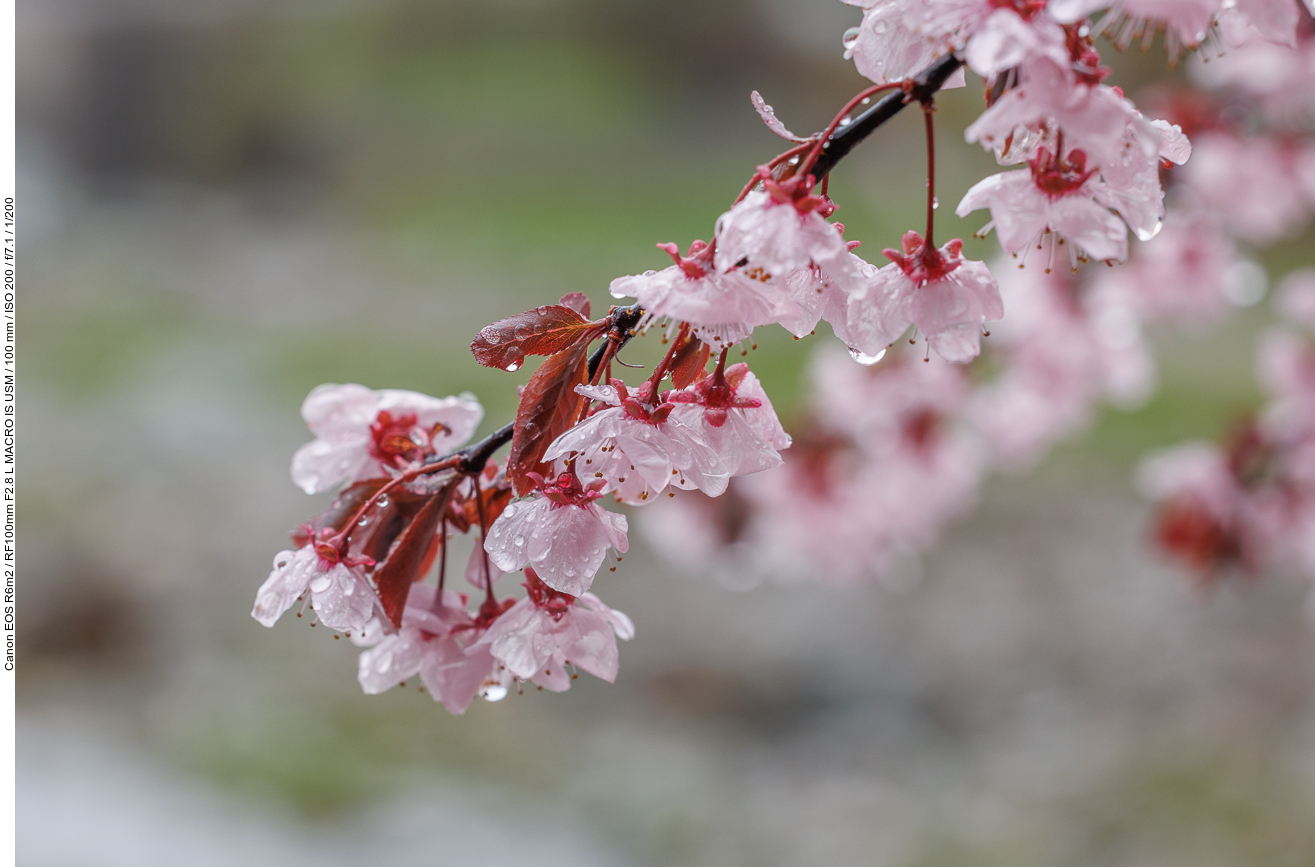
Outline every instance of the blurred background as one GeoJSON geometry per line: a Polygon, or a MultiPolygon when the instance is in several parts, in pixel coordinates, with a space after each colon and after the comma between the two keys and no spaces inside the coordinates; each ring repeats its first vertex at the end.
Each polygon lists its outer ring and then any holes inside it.
{"type": "MultiPolygon", "coordinates": [[[[757,88],[796,132],[814,131],[863,83],[838,46],[860,12],[835,0],[314,0],[214,2],[23,0],[18,17],[21,268],[19,859],[25,865],[319,864],[644,865],[1307,865],[1315,863],[1315,633],[1302,613],[1303,586],[1277,577],[1198,590],[1151,553],[1130,470],[1145,449],[1218,433],[1256,402],[1250,337],[1269,320],[1262,304],[1213,334],[1167,336],[1160,344],[1162,393],[1143,410],[1111,414],[1028,477],[992,480],[978,512],[954,528],[906,592],[770,585],[742,594],[678,573],[640,549],[595,589],[638,624],[615,686],[584,678],[566,695],[529,692],[452,717],[410,685],[375,698],[359,693],[354,647],[293,619],[263,630],[247,612],[288,530],[326,505],[295,490],[286,473],[293,450],[308,438],[297,408],[321,381],[480,395],[490,430],[512,415],[518,376],[477,367],[467,345],[482,324],[578,290],[604,309],[610,279],[665,264],[654,243],[702,238],[757,165],[781,150],[749,106],[757,88]]],[[[908,116],[885,128],[833,174],[841,218],[872,257],[921,220],[924,170],[919,117],[908,116]]],[[[994,161],[961,139],[982,98],[975,84],[940,101],[940,199],[953,203],[994,161]]],[[[784,417],[798,401],[811,340],[796,342],[779,329],[760,332],[752,361],[784,417]]],[[[1167,75],[1161,53],[1120,57],[1106,50],[1129,93],[1167,75]]],[[[1310,255],[1311,236],[1273,248],[1264,263],[1276,277],[1310,255]]],[[[976,229],[941,210],[942,233],[976,229]]]]}

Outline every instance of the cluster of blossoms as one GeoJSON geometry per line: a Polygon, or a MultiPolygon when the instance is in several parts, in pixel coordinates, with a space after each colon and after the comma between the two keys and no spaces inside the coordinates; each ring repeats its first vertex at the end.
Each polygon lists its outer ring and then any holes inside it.
{"type": "MultiPolygon", "coordinates": [[[[970,505],[988,469],[1031,465],[1057,441],[1084,426],[1101,401],[1133,403],[1148,395],[1155,373],[1143,336],[1148,324],[1215,320],[1233,304],[1254,303],[1258,268],[1239,251],[1289,234],[1315,210],[1315,153],[1301,125],[1315,117],[1315,42],[1310,19],[1294,0],[1119,2],[1095,25],[1087,16],[1106,3],[1071,0],[845,0],[864,9],[862,24],[844,35],[845,53],[874,84],[858,94],[817,135],[794,136],[756,92],[752,102],[768,128],[790,146],[758,169],[704,242],[659,244],[673,264],[611,282],[611,296],[635,301],[594,320],[582,293],[488,325],[471,344],[478,363],[514,372],[533,354],[546,357],[522,390],[515,422],[463,449],[483,416],[474,400],[326,385],[309,396],[302,412],[316,439],[296,453],[292,477],[308,494],[342,487],[330,508],[300,529],[259,592],[253,616],[267,626],[296,604],[361,646],[360,683],[371,694],[417,675],[434,698],[460,714],[477,694],[496,700],[520,682],[564,691],[578,668],[611,682],[617,671],[617,638],[632,638],[633,624],[589,591],[600,568],[628,551],[628,518],[604,503],[639,509],[645,524],[689,568],[813,575],[844,583],[897,572],[970,505]],[[928,152],[927,222],[874,265],[858,255],[834,215],[827,173],[855,144],[911,103],[923,110],[928,152]],[[987,107],[965,131],[1006,169],[973,185],[955,210],[961,218],[983,209],[1007,257],[992,267],[964,257],[961,239],[935,243],[934,94],[964,83],[966,68],[984,81],[987,107]],[[1157,101],[1166,119],[1147,119],[1107,78],[1092,36],[1103,30],[1122,44],[1164,32],[1172,54],[1207,43],[1236,47],[1202,79],[1247,98],[1272,124],[1250,124],[1218,101],[1166,92],[1157,101]],[[791,442],[753,371],[726,361],[731,348],[773,323],[804,337],[824,320],[848,350],[818,354],[811,411],[791,442]],[[633,338],[656,328],[668,352],[642,382],[624,382],[616,353],[633,338]],[[460,533],[478,536],[465,572],[475,598],[446,586],[448,547],[460,533]],[[497,580],[521,572],[525,597],[497,596],[497,580]]],[[[1272,510],[1258,483],[1216,453],[1213,480],[1196,452],[1188,470],[1153,471],[1155,494],[1171,501],[1169,526],[1212,520],[1202,539],[1172,545],[1214,565],[1282,534],[1240,514],[1272,510]],[[1226,496],[1218,473],[1233,474],[1226,496]]],[[[1264,490],[1310,490],[1312,441],[1311,354],[1287,341],[1271,360],[1283,407],[1253,427],[1247,442],[1264,443],[1264,490]]],[[[1293,539],[1309,535],[1315,510],[1295,507],[1282,517],[1293,539]]],[[[1311,292],[1292,290],[1292,308],[1309,312],[1311,292]]]]}
{"type": "Polygon", "coordinates": [[[1315,270],[1291,274],[1278,291],[1278,309],[1294,325],[1305,327],[1306,335],[1289,326],[1272,329],[1260,342],[1257,363],[1259,378],[1272,399],[1257,416],[1239,424],[1223,448],[1202,442],[1187,443],[1149,457],[1141,468],[1139,481],[1145,495],[1159,503],[1155,527],[1156,541],[1205,582],[1211,582],[1232,571],[1253,574],[1262,570],[1290,570],[1315,582],[1315,341],[1315,270]]]}

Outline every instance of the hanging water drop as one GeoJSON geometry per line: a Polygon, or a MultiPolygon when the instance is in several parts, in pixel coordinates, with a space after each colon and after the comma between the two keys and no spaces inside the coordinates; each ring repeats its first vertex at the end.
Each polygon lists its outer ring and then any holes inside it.
{"type": "Polygon", "coordinates": [[[506,697],[508,691],[507,688],[499,684],[489,684],[484,686],[481,692],[481,697],[490,702],[497,702],[506,697]]]}
{"type": "Polygon", "coordinates": [[[861,32],[859,27],[855,26],[847,29],[842,36],[842,47],[847,51],[853,48],[861,32]]]}
{"type": "Polygon", "coordinates": [[[519,361],[511,361],[504,369],[509,372],[514,372],[519,369],[520,365],[519,361]]]}
{"type": "Polygon", "coordinates": [[[848,352],[854,360],[866,366],[874,365],[882,359],[887,352],[883,349],[875,355],[869,355],[851,347],[848,352]]]}
{"type": "Polygon", "coordinates": [[[933,210],[938,209],[939,207],[939,197],[933,196],[932,202],[932,206],[933,210]]]}

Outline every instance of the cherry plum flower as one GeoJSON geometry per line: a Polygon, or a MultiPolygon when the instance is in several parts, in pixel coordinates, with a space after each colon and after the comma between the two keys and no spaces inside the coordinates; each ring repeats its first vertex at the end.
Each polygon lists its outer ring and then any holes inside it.
{"type": "Polygon", "coordinates": [[[577,391],[603,405],[591,415],[557,438],[545,452],[545,460],[558,460],[564,470],[567,462],[602,493],[613,493],[618,500],[635,505],[646,503],[669,485],[684,489],[698,489],[713,497],[725,491],[730,474],[711,445],[699,430],[672,416],[675,404],[659,402],[656,406],[646,401],[647,385],[632,392],[618,379],[609,386],[578,386],[577,391]]]}
{"type": "Polygon", "coordinates": [[[412,391],[393,389],[375,391],[358,384],[342,385],[322,385],[313,390],[303,403],[302,414],[316,439],[300,448],[293,457],[292,474],[294,482],[309,494],[330,490],[338,485],[382,476],[420,463],[426,456],[445,454],[465,444],[483,418],[483,408],[470,397],[435,398],[412,391]]]}
{"type": "Polygon", "coordinates": [[[1241,563],[1246,554],[1245,529],[1246,496],[1230,468],[1227,455],[1211,443],[1191,442],[1155,453],[1144,461],[1138,472],[1138,486],[1144,497],[1161,504],[1156,527],[1156,538],[1161,546],[1198,572],[1210,576],[1223,568],[1241,563]]]}
{"type": "Polygon", "coordinates": [[[1204,40],[1222,4],[1219,0],[1117,0],[1113,4],[1107,0],[1052,0],[1049,7],[1052,14],[1062,23],[1077,23],[1095,11],[1109,6],[1107,18],[1098,26],[1113,37],[1120,48],[1125,49],[1144,34],[1153,39],[1158,24],[1163,23],[1166,28],[1170,54],[1175,57],[1181,53],[1183,47],[1194,48],[1204,40]]]}
{"type": "Polygon", "coordinates": [[[982,236],[994,228],[1003,248],[1014,255],[1035,243],[1040,250],[1046,240],[1050,245],[1046,268],[1052,268],[1056,245],[1062,245],[1064,238],[1071,242],[1070,263],[1073,267],[1082,253],[1099,260],[1122,261],[1127,254],[1127,230],[1124,223],[1099,201],[1108,192],[1086,167],[1086,155],[1080,150],[1070,151],[1063,159],[1042,148],[1029,163],[1030,169],[1000,173],[980,181],[967,192],[956,209],[956,215],[963,217],[975,210],[989,208],[992,220],[979,232],[982,236]]]}
{"type": "Polygon", "coordinates": [[[1000,370],[993,380],[975,388],[965,407],[967,419],[985,436],[996,458],[1010,470],[1030,467],[1062,438],[1088,425],[1099,403],[1106,400],[1125,407],[1143,403],[1153,386],[1154,368],[1135,313],[1114,297],[1091,297],[1070,273],[1045,274],[1039,269],[1007,269],[1000,285],[1012,314],[994,328],[992,342],[1000,370]]]}
{"type": "Polygon", "coordinates": [[[878,84],[894,83],[912,77],[949,51],[947,47],[927,38],[914,26],[910,26],[907,3],[896,0],[844,0],[848,5],[857,6],[864,10],[861,24],[846,31],[843,38],[844,58],[853,60],[859,73],[878,84]]]}
{"type": "Polygon", "coordinates": [[[665,270],[618,278],[612,281],[609,291],[616,298],[634,297],[650,316],[657,318],[667,317],[697,326],[700,337],[718,349],[748,337],[754,327],[774,322],[791,304],[782,286],[754,279],[737,269],[724,274],[714,268],[711,248],[702,241],[694,241],[685,257],[680,256],[674,244],[658,245],[670,254],[676,263],[665,270]]]}
{"type": "Polygon", "coordinates": [[[791,438],[784,430],[764,389],[746,364],[740,363],[723,370],[719,366],[714,372],[680,391],[667,392],[664,399],[675,405],[672,418],[698,433],[701,440],[709,445],[729,477],[746,475],[774,468],[782,463],[780,452],[790,446],[791,438]]]}
{"type": "Polygon", "coordinates": [[[772,179],[766,167],[759,167],[764,189],[751,192],[717,220],[714,260],[717,270],[726,272],[741,268],[745,274],[760,280],[776,279],[782,284],[794,270],[815,265],[836,274],[846,269],[848,248],[841,236],[823,216],[832,210],[826,199],[811,193],[813,177],[809,175],[778,182],[772,179]]]}
{"type": "Polygon", "coordinates": [[[343,561],[333,547],[316,541],[294,551],[282,551],[275,557],[273,570],[258,590],[252,617],[268,628],[301,597],[309,591],[312,605],[320,622],[332,629],[349,632],[362,630],[371,617],[377,600],[373,590],[355,566],[343,561]]]}
{"type": "Polygon", "coordinates": [[[1193,156],[1179,175],[1185,199],[1192,207],[1215,216],[1226,231],[1242,240],[1265,246],[1299,231],[1311,208],[1299,179],[1297,150],[1266,136],[1239,137],[1224,132],[1208,131],[1196,137],[1193,156]]]}
{"type": "Polygon", "coordinates": [[[573,472],[563,472],[553,481],[542,481],[531,496],[509,504],[488,530],[484,546],[493,564],[507,574],[532,566],[545,583],[555,590],[577,596],[587,591],[609,548],[621,554],[628,550],[626,517],[600,508],[594,501],[602,496],[600,482],[583,487],[573,472]]]}
{"type": "Polygon", "coordinates": [[[1093,279],[1089,291],[1106,309],[1123,306],[1147,322],[1170,322],[1180,325],[1198,325],[1217,322],[1225,316],[1230,308],[1229,296],[1237,294],[1229,279],[1241,261],[1233,242],[1208,220],[1179,213],[1152,242],[1138,244],[1128,263],[1118,268],[1101,270],[1093,279]]]}
{"type": "Polygon", "coordinates": [[[467,652],[474,654],[486,653],[502,665],[511,675],[557,692],[569,689],[571,678],[566,665],[583,670],[610,683],[615,680],[619,660],[617,639],[630,640],[634,635],[634,624],[624,613],[608,607],[595,594],[585,592],[578,596],[558,591],[539,579],[533,568],[527,568],[525,585],[528,595],[498,617],[467,652]]]}
{"type": "Polygon", "coordinates": [[[418,674],[431,696],[454,714],[463,714],[475,696],[499,683],[498,664],[487,652],[471,651],[490,620],[510,607],[512,600],[494,604],[474,618],[467,612],[463,596],[427,584],[416,583],[410,589],[402,618],[401,628],[388,635],[379,620],[372,621],[362,635],[352,637],[353,643],[370,648],[359,657],[358,679],[365,694],[379,694],[418,674]]]}
{"type": "MultiPolygon", "coordinates": [[[[962,241],[955,238],[938,250],[928,245],[917,232],[907,232],[903,239],[903,254],[893,250],[883,251],[893,262],[875,273],[867,293],[873,310],[884,326],[884,333],[878,342],[891,343],[913,323],[927,337],[930,348],[948,361],[965,363],[979,354],[982,328],[986,321],[999,319],[1005,314],[995,280],[985,263],[961,258],[962,241]]],[[[871,347],[862,350],[872,354],[871,347]]]]}
{"type": "Polygon", "coordinates": [[[1153,161],[1160,147],[1160,137],[1154,128],[1119,91],[1105,85],[1076,81],[1067,64],[1057,64],[1049,58],[1040,57],[1024,65],[1022,83],[1003,94],[964,131],[966,140],[996,150],[1002,165],[1031,159],[1040,147],[1048,147],[1052,152],[1082,150],[1087,161],[1097,168],[1124,160],[1130,143],[1140,149],[1144,160],[1153,161]],[[1055,131],[1062,131],[1064,144],[1050,140],[1055,131]]]}

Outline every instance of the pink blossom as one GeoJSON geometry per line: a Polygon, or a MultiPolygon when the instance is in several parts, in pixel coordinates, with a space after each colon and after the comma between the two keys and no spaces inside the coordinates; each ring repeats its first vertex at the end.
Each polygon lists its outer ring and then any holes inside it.
{"type": "Polygon", "coordinates": [[[1144,159],[1153,160],[1160,148],[1159,135],[1128,100],[1109,86],[1076,81],[1068,67],[1043,57],[1030,60],[1023,68],[1023,82],[1005,93],[965,131],[966,140],[1009,155],[1012,162],[1029,159],[1043,146],[1052,152],[1080,150],[1093,168],[1116,164],[1125,158],[1129,143],[1141,149],[1144,159]],[[1030,142],[1031,149],[1019,149],[1018,142],[1030,142]],[[1052,139],[1057,131],[1063,134],[1062,142],[1052,139]]]}
{"type": "Polygon", "coordinates": [[[297,450],[292,463],[292,480],[308,493],[324,492],[342,483],[380,477],[423,461],[428,456],[445,454],[465,444],[483,417],[482,406],[468,397],[433,398],[416,392],[393,389],[374,391],[358,384],[322,385],[313,390],[303,404],[302,415],[316,439],[297,450]]]}
{"type": "Polygon", "coordinates": [[[830,207],[821,197],[811,194],[811,176],[780,182],[773,181],[764,166],[759,171],[768,175],[763,180],[764,190],[752,192],[717,220],[714,261],[718,271],[727,272],[737,268],[750,277],[765,281],[774,277],[781,285],[794,270],[814,265],[839,274],[846,266],[847,245],[836,230],[821,214],[830,212],[830,207]]]}
{"type": "Polygon", "coordinates": [[[1029,162],[1030,170],[999,173],[980,181],[967,192],[956,209],[956,214],[962,217],[980,208],[989,208],[992,219],[978,234],[984,234],[994,228],[1004,250],[1016,254],[1035,242],[1040,250],[1044,241],[1050,241],[1046,269],[1052,268],[1056,245],[1067,239],[1078,249],[1071,249],[1069,260],[1074,267],[1081,252],[1099,260],[1121,261],[1126,257],[1127,241],[1125,224],[1096,199],[1105,192],[1101,183],[1093,178],[1094,170],[1086,170],[1085,154],[1074,150],[1061,160],[1043,149],[1029,162]],[[1057,240],[1049,236],[1053,233],[1063,237],[1057,240]]]}
{"type": "Polygon", "coordinates": [[[847,4],[864,8],[862,24],[845,32],[843,42],[845,59],[853,59],[858,72],[878,84],[893,83],[912,77],[949,51],[949,46],[934,38],[928,39],[915,24],[910,26],[909,4],[900,0],[844,0],[847,4]]]}
{"type": "Polygon", "coordinates": [[[675,405],[671,418],[697,432],[700,440],[708,443],[730,477],[752,474],[778,466],[783,462],[779,452],[791,446],[791,439],[781,425],[764,389],[746,364],[740,363],[723,371],[719,369],[681,391],[669,392],[663,397],[675,405]]]}
{"type": "Polygon", "coordinates": [[[554,481],[544,483],[531,496],[509,504],[488,531],[484,545],[492,562],[504,572],[516,572],[531,564],[548,587],[579,596],[588,589],[609,548],[621,553],[628,550],[626,516],[602,510],[594,501],[601,495],[595,486],[582,487],[575,474],[561,473],[554,481]]]}
{"type": "Polygon", "coordinates": [[[1099,403],[1106,400],[1125,406],[1138,405],[1149,396],[1155,371],[1135,314],[1112,298],[1092,299],[1069,273],[1046,275],[1039,269],[1007,269],[1000,287],[1012,313],[991,331],[999,372],[992,380],[975,388],[965,410],[969,421],[984,434],[996,456],[1010,469],[1024,469],[1042,458],[1058,441],[1088,425],[1099,403]]]}
{"type": "Polygon", "coordinates": [[[868,293],[869,303],[876,303],[885,326],[886,343],[892,342],[912,323],[927,337],[931,349],[950,362],[967,362],[978,355],[983,322],[1002,318],[1004,312],[996,283],[985,263],[961,259],[962,242],[955,238],[938,250],[927,245],[917,232],[908,232],[903,239],[903,255],[893,250],[883,251],[893,262],[873,275],[868,293]]]}
{"type": "Polygon", "coordinates": [[[1177,214],[1153,241],[1138,244],[1129,262],[1118,268],[1101,270],[1094,278],[1089,292],[1107,306],[1114,305],[1124,307],[1147,321],[1195,324],[1217,322],[1230,308],[1228,300],[1230,268],[1239,260],[1234,244],[1207,220],[1177,214]]]}
{"type": "Polygon", "coordinates": [[[1058,20],[1065,23],[1076,23],[1097,10],[1109,6],[1107,22],[1110,26],[1099,25],[1114,38],[1117,45],[1124,50],[1144,31],[1153,35],[1156,31],[1156,24],[1163,22],[1168,29],[1169,49],[1172,56],[1178,56],[1182,47],[1195,48],[1206,36],[1221,5],[1220,0],[1120,0],[1112,4],[1107,0],[1052,0],[1048,8],[1058,20]]]}
{"type": "Polygon", "coordinates": [[[1236,0],[1232,3],[1226,3],[1217,17],[1217,25],[1231,46],[1241,46],[1252,40],[1253,32],[1268,42],[1291,48],[1297,47],[1297,34],[1300,12],[1298,5],[1290,0],[1236,0]]]}
{"type": "MultiPolygon", "coordinates": [[[[969,67],[980,76],[989,80],[1000,73],[1022,65],[1037,57],[1045,57],[1058,64],[1066,64],[1069,59],[1063,28],[1047,15],[1034,13],[1028,20],[1011,7],[1000,8],[995,3],[972,0],[971,6],[988,13],[973,30],[965,45],[963,56],[969,67]]],[[[1029,9],[1039,10],[1042,4],[1029,4],[1029,9]]],[[[933,8],[947,4],[932,2],[933,8]]]]}
{"type": "Polygon", "coordinates": [[[646,386],[632,392],[618,379],[611,386],[580,387],[576,390],[604,406],[556,439],[545,452],[545,460],[569,461],[575,471],[598,486],[599,493],[613,493],[620,501],[637,505],[648,501],[670,485],[684,489],[698,489],[714,497],[724,492],[730,475],[717,453],[698,429],[670,416],[676,406],[661,401],[656,405],[645,402],[646,386]]]}
{"type": "Polygon", "coordinates": [[[517,678],[530,680],[547,689],[559,692],[569,688],[571,677],[567,669],[568,664],[609,682],[615,681],[619,661],[617,639],[630,640],[634,635],[634,625],[624,613],[610,608],[592,593],[583,593],[579,597],[555,590],[537,578],[533,569],[526,569],[528,596],[497,618],[468,652],[489,654],[517,678]]]}
{"type": "Polygon", "coordinates": [[[373,621],[363,636],[353,638],[354,643],[371,648],[360,655],[357,678],[366,694],[378,694],[418,674],[435,701],[441,701],[451,713],[462,714],[477,694],[498,682],[497,664],[488,653],[465,647],[462,642],[473,644],[483,633],[483,627],[466,612],[463,596],[444,590],[438,603],[438,587],[417,583],[410,590],[399,631],[386,635],[379,621],[373,621]]]}
{"type": "Polygon", "coordinates": [[[1275,399],[1265,410],[1271,427],[1289,441],[1304,436],[1315,436],[1315,349],[1308,340],[1287,330],[1274,329],[1264,335],[1258,347],[1257,364],[1260,382],[1275,399]]]}
{"type": "Polygon", "coordinates": [[[371,618],[377,601],[374,591],[355,568],[337,559],[335,551],[328,559],[321,556],[315,544],[309,544],[295,551],[283,551],[276,555],[272,572],[259,589],[252,616],[263,625],[270,627],[302,596],[309,591],[312,606],[322,624],[338,631],[360,631],[371,618]]]}
{"type": "Polygon", "coordinates": [[[1226,133],[1211,131],[1196,136],[1192,158],[1179,174],[1185,199],[1194,207],[1215,215],[1227,231],[1245,241],[1266,245],[1297,232],[1303,225],[1310,207],[1298,180],[1297,152],[1265,136],[1236,137],[1226,133]]]}
{"type": "Polygon", "coordinates": [[[694,241],[686,257],[680,257],[675,244],[659,245],[675,259],[676,264],[661,271],[649,271],[639,275],[618,278],[612,281],[609,291],[616,298],[633,297],[655,318],[667,317],[701,327],[700,336],[711,345],[724,346],[747,337],[754,327],[771,323],[785,310],[793,307],[782,285],[751,278],[739,269],[723,274],[714,269],[712,251],[703,241],[694,241]]]}
{"type": "MultiPolygon", "coordinates": [[[[1233,49],[1207,63],[1195,63],[1191,70],[1194,79],[1204,87],[1214,89],[1229,88],[1256,99],[1270,122],[1281,127],[1301,127],[1302,121],[1315,117],[1315,90],[1309,86],[1315,78],[1315,38],[1306,37],[1295,49],[1252,38],[1244,46],[1233,49]]],[[[1294,10],[1296,4],[1286,4],[1294,10]]]]}

